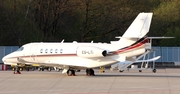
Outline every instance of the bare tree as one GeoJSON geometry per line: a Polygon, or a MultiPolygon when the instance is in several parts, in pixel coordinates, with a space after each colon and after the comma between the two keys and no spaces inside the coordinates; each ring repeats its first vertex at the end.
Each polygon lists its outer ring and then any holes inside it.
{"type": "Polygon", "coordinates": [[[42,31],[43,33],[43,40],[46,41],[52,39],[52,40],[54,39],[54,35],[57,31],[57,25],[61,17],[65,12],[67,8],[66,6],[69,0],[46,0],[48,1],[40,0],[34,0],[34,4],[32,4],[36,7],[32,10],[34,10],[34,21],[37,22],[39,31],[42,31]]]}

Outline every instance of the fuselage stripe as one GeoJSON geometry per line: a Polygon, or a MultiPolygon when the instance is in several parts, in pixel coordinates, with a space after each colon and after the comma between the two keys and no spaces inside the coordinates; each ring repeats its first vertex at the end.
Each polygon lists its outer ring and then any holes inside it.
{"type": "Polygon", "coordinates": [[[145,44],[146,42],[147,44],[148,38],[144,38],[141,42],[138,42],[132,45],[121,49],[110,53],[117,54],[119,54],[125,51],[128,51],[129,49],[129,51],[134,49],[141,48],[141,46],[145,44]]]}

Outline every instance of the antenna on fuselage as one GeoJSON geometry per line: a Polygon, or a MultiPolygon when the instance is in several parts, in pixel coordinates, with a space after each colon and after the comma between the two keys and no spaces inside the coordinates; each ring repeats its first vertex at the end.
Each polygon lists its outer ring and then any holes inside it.
{"type": "Polygon", "coordinates": [[[62,44],[64,42],[64,38],[61,42],[62,44]]]}

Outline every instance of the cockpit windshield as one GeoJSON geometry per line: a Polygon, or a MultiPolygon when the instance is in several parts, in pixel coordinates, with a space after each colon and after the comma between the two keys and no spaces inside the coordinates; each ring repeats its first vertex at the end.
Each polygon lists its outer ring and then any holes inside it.
{"type": "Polygon", "coordinates": [[[21,47],[16,51],[22,51],[24,48],[25,47],[21,47]]]}

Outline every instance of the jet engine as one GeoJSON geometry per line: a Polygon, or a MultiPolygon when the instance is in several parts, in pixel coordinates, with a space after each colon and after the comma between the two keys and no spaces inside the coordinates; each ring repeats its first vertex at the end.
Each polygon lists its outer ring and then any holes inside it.
{"type": "Polygon", "coordinates": [[[77,49],[76,54],[77,52],[77,56],[81,57],[90,58],[103,57],[105,57],[107,55],[107,51],[103,49],[95,47],[85,46],[79,46],[77,49]]]}

